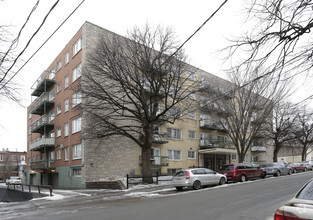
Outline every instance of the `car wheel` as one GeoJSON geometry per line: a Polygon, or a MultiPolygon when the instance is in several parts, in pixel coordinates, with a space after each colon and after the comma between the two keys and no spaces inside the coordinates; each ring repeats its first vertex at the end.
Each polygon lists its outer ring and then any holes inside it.
{"type": "Polygon", "coordinates": [[[193,185],[193,189],[197,190],[201,188],[201,182],[197,180],[198,181],[195,181],[193,185]]]}
{"type": "Polygon", "coordinates": [[[294,168],[293,173],[297,173],[296,168],[295,170],[294,168]]]}
{"type": "Polygon", "coordinates": [[[182,191],[183,187],[176,187],[176,189],[180,191],[181,189],[182,191]]]}
{"type": "Polygon", "coordinates": [[[278,172],[274,175],[278,177],[279,177],[281,173],[279,172],[281,171],[276,171],[278,172]]]}
{"type": "Polygon", "coordinates": [[[292,173],[292,171],[290,169],[288,172],[288,175],[291,175],[292,173]]]}
{"type": "Polygon", "coordinates": [[[247,179],[245,175],[241,175],[240,177],[240,181],[243,182],[245,182],[247,179]]]}
{"type": "Polygon", "coordinates": [[[267,173],[263,172],[261,178],[264,179],[266,178],[266,174],[267,173]]]}
{"type": "Polygon", "coordinates": [[[226,183],[226,179],[222,177],[219,182],[219,185],[224,185],[226,183]]]}

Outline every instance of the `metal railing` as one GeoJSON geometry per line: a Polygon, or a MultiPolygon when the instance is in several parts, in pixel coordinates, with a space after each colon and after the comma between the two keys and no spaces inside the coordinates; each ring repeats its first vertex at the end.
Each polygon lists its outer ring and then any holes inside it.
{"type": "Polygon", "coordinates": [[[14,190],[19,190],[20,188],[22,192],[28,188],[28,192],[32,193],[32,189],[38,191],[39,195],[40,194],[44,191],[41,189],[48,189],[49,191],[50,196],[53,196],[53,191],[52,186],[48,185],[39,185],[23,184],[13,184],[9,183],[8,182],[7,187],[9,190],[12,185],[14,190]],[[22,187],[17,187],[17,186],[21,186],[22,187]]]}
{"type": "Polygon", "coordinates": [[[41,146],[54,146],[55,144],[55,139],[54,137],[52,138],[41,138],[36,140],[29,143],[29,150],[32,150],[37,148],[41,146]]]}

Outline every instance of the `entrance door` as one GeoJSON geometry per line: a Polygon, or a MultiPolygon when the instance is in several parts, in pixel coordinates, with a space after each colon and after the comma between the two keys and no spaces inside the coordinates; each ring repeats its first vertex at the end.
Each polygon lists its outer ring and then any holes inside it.
{"type": "Polygon", "coordinates": [[[161,164],[160,149],[158,148],[153,148],[153,156],[155,165],[161,165],[161,164]]]}

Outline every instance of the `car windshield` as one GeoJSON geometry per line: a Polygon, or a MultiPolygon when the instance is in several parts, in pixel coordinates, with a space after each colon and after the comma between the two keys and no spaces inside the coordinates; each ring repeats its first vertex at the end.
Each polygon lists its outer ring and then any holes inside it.
{"type": "Polygon", "coordinates": [[[275,165],[272,163],[265,163],[267,164],[262,164],[261,167],[273,167],[275,165]]]}
{"type": "Polygon", "coordinates": [[[300,199],[309,200],[313,200],[313,181],[310,181],[296,196],[296,198],[300,199]]]}
{"type": "Polygon", "coordinates": [[[234,165],[225,165],[221,167],[220,170],[225,171],[230,171],[234,170],[234,165]]]}

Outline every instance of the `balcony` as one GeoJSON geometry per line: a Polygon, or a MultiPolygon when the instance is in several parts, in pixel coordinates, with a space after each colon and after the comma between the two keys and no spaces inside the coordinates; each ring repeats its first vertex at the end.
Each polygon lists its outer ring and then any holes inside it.
{"type": "Polygon", "coordinates": [[[47,109],[54,106],[54,101],[50,100],[49,99],[49,94],[45,92],[46,93],[42,93],[41,96],[36,99],[32,104],[30,108],[30,113],[32,114],[43,115],[47,109]]]}
{"type": "Polygon", "coordinates": [[[168,141],[163,139],[163,137],[162,139],[163,134],[154,134],[153,137],[152,143],[159,144],[164,144],[168,143],[168,141]]]}
{"type": "Polygon", "coordinates": [[[54,164],[54,160],[43,160],[39,161],[31,162],[31,168],[34,170],[42,170],[44,169],[49,170],[55,168],[54,164]]]}
{"type": "Polygon", "coordinates": [[[48,116],[46,115],[44,115],[41,117],[33,123],[31,125],[31,132],[34,133],[43,133],[43,132],[51,129],[55,126],[54,125],[53,123],[49,123],[47,120],[48,116]]]}
{"type": "Polygon", "coordinates": [[[209,139],[201,139],[200,142],[200,149],[217,148],[224,148],[229,149],[233,149],[235,148],[231,146],[230,143],[221,142],[209,139]]]}
{"type": "Polygon", "coordinates": [[[35,84],[35,88],[33,92],[30,94],[33,96],[41,96],[41,94],[47,91],[56,83],[55,80],[52,80],[50,79],[45,78],[41,80],[37,80],[35,84]]]}
{"type": "Polygon", "coordinates": [[[35,151],[39,150],[44,147],[55,147],[55,139],[54,137],[52,138],[44,138],[38,139],[29,143],[29,150],[31,150],[35,151]]]}
{"type": "Polygon", "coordinates": [[[222,125],[218,125],[215,123],[209,122],[205,120],[200,120],[200,128],[208,130],[215,130],[223,132],[227,132],[228,131],[224,128],[223,127],[222,125]]]}
{"type": "Polygon", "coordinates": [[[267,150],[268,149],[264,146],[252,146],[251,148],[251,152],[266,152],[267,150]]]}

